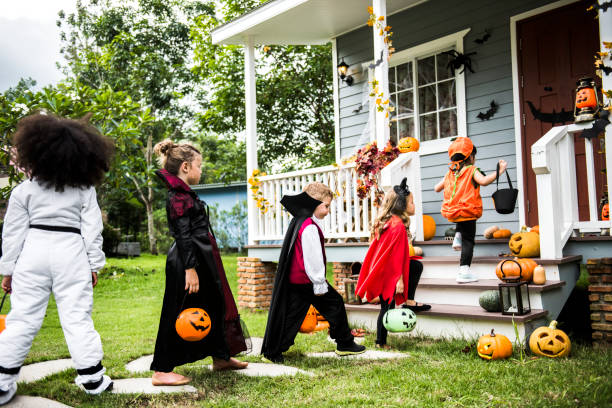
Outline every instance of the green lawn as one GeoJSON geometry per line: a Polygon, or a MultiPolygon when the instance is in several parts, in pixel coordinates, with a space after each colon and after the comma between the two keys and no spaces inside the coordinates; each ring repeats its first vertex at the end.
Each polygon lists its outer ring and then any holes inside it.
{"type": "MultiPolygon", "coordinates": [[[[316,377],[251,378],[234,373],[213,373],[195,364],[181,367],[177,371],[194,378],[193,384],[199,391],[197,396],[133,396],[105,395],[98,398],[87,396],[73,385],[74,369],[28,385],[20,385],[18,393],[43,396],[74,406],[84,407],[145,406],[243,406],[282,407],[305,406],[353,407],[372,406],[478,407],[491,406],[536,407],[612,406],[611,351],[594,349],[584,345],[575,344],[570,358],[559,360],[533,359],[523,362],[513,359],[503,361],[485,362],[477,357],[473,345],[467,353],[462,351],[471,341],[442,341],[427,339],[390,338],[391,345],[410,354],[406,359],[382,361],[354,361],[306,358],[304,354],[310,351],[331,351],[335,347],[326,340],[326,332],[313,335],[298,335],[295,346],[286,354],[286,364],[312,371],[316,377]]],[[[102,337],[105,353],[104,363],[113,379],[130,377],[124,365],[137,357],[153,352],[163,292],[165,256],[144,256],[133,259],[110,259],[95,291],[94,322],[102,337]]],[[[44,324],[35,341],[26,363],[69,357],[57,315],[55,304],[51,301],[44,324]]],[[[241,311],[252,336],[262,336],[265,328],[266,313],[241,311]]],[[[236,290],[236,256],[223,256],[231,287],[236,290]]],[[[374,339],[370,334],[365,344],[372,348],[374,339]]],[[[258,361],[257,357],[249,357],[248,361],[258,361]]]]}

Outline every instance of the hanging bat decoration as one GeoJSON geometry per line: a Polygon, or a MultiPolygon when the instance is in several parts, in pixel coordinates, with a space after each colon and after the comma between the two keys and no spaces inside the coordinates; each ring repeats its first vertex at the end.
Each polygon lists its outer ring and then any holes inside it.
{"type": "Polygon", "coordinates": [[[554,127],[555,123],[564,124],[567,122],[571,122],[575,119],[572,111],[567,112],[563,109],[559,112],[557,112],[553,109],[552,113],[544,113],[537,109],[535,107],[531,101],[526,101],[535,119],[547,123],[551,123],[554,127]]]}
{"type": "Polygon", "coordinates": [[[382,63],[383,59],[383,51],[381,51],[380,58],[377,60],[376,60],[374,64],[369,64],[368,67],[370,69],[374,69],[380,65],[382,63]]]}
{"type": "Polygon", "coordinates": [[[358,108],[355,109],[351,112],[355,114],[360,113],[364,106],[363,104],[360,104],[358,108]]]}
{"type": "Polygon", "coordinates": [[[612,73],[612,67],[605,66],[603,63],[601,63],[596,66],[596,69],[601,70],[606,76],[612,73]]]}
{"type": "Polygon", "coordinates": [[[606,12],[608,8],[612,8],[612,1],[608,1],[601,4],[598,4],[598,2],[596,2],[587,9],[587,11],[594,10],[598,11],[601,10],[604,12],[606,12]]]}
{"type": "Polygon", "coordinates": [[[487,120],[489,120],[498,111],[499,105],[495,103],[494,99],[492,102],[491,100],[489,111],[488,109],[485,113],[479,112],[478,116],[476,117],[482,121],[487,120]]]}
{"type": "Polygon", "coordinates": [[[595,120],[591,128],[583,130],[580,136],[589,139],[595,138],[604,131],[607,125],[610,124],[609,117],[609,112],[604,110],[599,114],[599,118],[595,120]]]}
{"type": "Polygon", "coordinates": [[[491,36],[490,30],[486,29],[485,28],[483,37],[475,39],[474,42],[481,45],[485,43],[491,36]]]}
{"type": "Polygon", "coordinates": [[[477,54],[475,52],[464,54],[460,53],[455,50],[447,51],[441,54],[446,54],[454,58],[448,62],[447,67],[450,71],[452,76],[454,76],[456,70],[462,67],[463,68],[460,74],[464,72],[466,68],[471,72],[474,73],[471,64],[471,60],[470,56],[477,54]]]}

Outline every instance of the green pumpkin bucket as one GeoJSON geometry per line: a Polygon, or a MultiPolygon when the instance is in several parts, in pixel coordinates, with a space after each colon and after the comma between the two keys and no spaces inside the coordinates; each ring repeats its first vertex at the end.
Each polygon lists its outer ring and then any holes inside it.
{"type": "Polygon", "coordinates": [[[383,318],[383,324],[386,329],[390,332],[410,332],[415,328],[416,324],[416,317],[415,313],[411,310],[406,308],[400,308],[396,309],[391,309],[386,312],[383,318]]]}

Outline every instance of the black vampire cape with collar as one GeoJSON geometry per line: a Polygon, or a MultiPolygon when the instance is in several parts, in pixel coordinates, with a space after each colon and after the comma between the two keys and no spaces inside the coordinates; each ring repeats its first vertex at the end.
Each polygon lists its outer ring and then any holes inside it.
{"type": "Polygon", "coordinates": [[[280,350],[287,314],[287,299],[289,292],[289,278],[291,263],[293,255],[295,243],[301,226],[307,219],[313,215],[315,209],[322,202],[310,197],[307,193],[303,192],[300,194],[291,196],[285,195],[281,200],[281,204],[290,212],[293,217],[286,232],[277,267],[274,285],[268,317],[266,329],[261,350],[261,355],[273,357],[279,355],[285,350],[280,350]]]}

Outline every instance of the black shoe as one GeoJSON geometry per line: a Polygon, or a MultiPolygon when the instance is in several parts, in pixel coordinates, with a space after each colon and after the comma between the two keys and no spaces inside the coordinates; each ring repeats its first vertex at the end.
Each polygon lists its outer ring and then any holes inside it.
{"type": "Polygon", "coordinates": [[[284,358],[282,354],[281,354],[277,356],[265,356],[265,354],[262,358],[264,362],[274,363],[279,364],[283,364],[284,362],[284,358]]]}
{"type": "Polygon", "coordinates": [[[422,311],[426,311],[431,309],[431,305],[426,304],[414,305],[408,305],[404,304],[403,306],[402,304],[402,308],[409,309],[415,312],[422,311]]]}
{"type": "Polygon", "coordinates": [[[338,345],[336,350],[335,351],[336,355],[343,356],[352,355],[364,353],[366,351],[366,347],[358,344],[353,341],[352,343],[346,346],[342,346],[338,345]]]}

